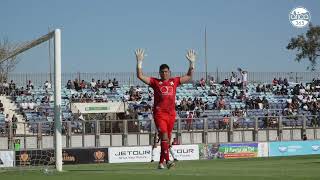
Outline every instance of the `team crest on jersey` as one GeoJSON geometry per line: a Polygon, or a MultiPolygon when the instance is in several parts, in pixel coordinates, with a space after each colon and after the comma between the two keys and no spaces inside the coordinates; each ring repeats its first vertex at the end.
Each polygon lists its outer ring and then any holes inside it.
{"type": "Polygon", "coordinates": [[[163,84],[161,80],[159,83],[159,85],[162,85],[163,84]]]}
{"type": "Polygon", "coordinates": [[[173,95],[173,87],[169,86],[162,86],[160,89],[160,90],[163,96],[164,95],[173,95]]]}
{"type": "Polygon", "coordinates": [[[172,81],[170,81],[170,85],[173,86],[174,84],[174,82],[172,81]]]}

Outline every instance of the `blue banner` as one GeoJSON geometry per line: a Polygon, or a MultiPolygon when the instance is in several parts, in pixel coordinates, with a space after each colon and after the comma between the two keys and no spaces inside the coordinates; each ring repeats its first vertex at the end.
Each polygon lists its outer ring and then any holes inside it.
{"type": "Polygon", "coordinates": [[[320,141],[282,141],[278,142],[270,142],[269,145],[269,156],[286,156],[303,155],[320,154],[320,141]]]}

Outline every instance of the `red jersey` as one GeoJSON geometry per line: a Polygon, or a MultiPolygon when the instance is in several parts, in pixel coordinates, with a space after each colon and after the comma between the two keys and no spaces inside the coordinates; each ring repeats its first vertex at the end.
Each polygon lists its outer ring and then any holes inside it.
{"type": "Polygon", "coordinates": [[[175,103],[176,93],[176,89],[180,84],[180,77],[171,78],[165,81],[163,81],[159,79],[151,77],[150,80],[150,86],[153,88],[154,92],[154,114],[160,112],[175,113],[175,103]]]}

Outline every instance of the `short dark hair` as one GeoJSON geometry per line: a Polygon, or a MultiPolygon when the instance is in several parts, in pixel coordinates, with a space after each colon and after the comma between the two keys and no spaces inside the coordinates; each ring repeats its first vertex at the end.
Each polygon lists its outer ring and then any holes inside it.
{"type": "Polygon", "coordinates": [[[159,72],[160,71],[164,69],[166,69],[170,70],[169,66],[166,64],[161,64],[159,68],[159,72]]]}

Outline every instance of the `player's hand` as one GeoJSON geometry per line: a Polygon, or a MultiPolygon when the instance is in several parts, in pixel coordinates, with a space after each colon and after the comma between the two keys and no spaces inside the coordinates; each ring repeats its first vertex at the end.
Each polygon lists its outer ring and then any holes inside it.
{"type": "Polygon", "coordinates": [[[144,57],[144,49],[139,48],[135,50],[136,59],[139,63],[139,61],[143,61],[144,57]]]}
{"type": "Polygon", "coordinates": [[[194,50],[193,49],[189,49],[187,52],[186,57],[188,60],[194,63],[196,59],[196,54],[194,50]]]}
{"type": "Polygon", "coordinates": [[[189,61],[190,63],[190,67],[191,65],[193,69],[194,67],[194,66],[196,59],[196,55],[195,50],[191,49],[190,48],[187,52],[186,57],[189,61]]]}
{"type": "Polygon", "coordinates": [[[138,48],[137,50],[136,48],[135,54],[137,62],[137,67],[141,69],[142,68],[142,64],[144,57],[144,50],[140,48],[138,48]]]}

